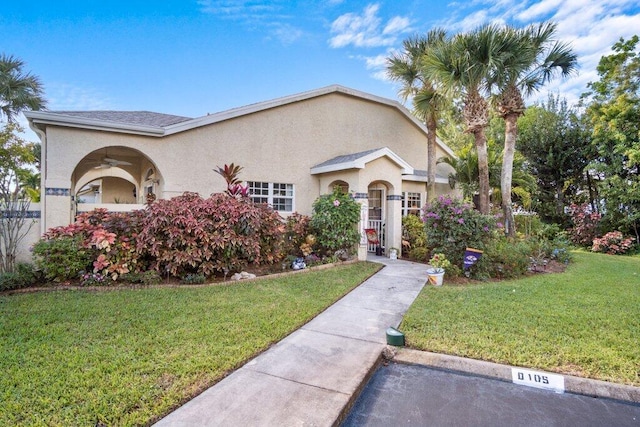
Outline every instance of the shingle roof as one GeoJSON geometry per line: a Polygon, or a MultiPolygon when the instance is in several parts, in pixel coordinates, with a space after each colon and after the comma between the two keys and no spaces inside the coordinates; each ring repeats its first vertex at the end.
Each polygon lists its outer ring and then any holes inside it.
{"type": "Polygon", "coordinates": [[[139,125],[163,127],[187,121],[192,119],[188,117],[145,111],[122,111],[99,110],[95,111],[49,111],[49,112],[62,115],[89,119],[98,120],[116,123],[122,123],[134,125],[139,125]]]}
{"type": "Polygon", "coordinates": [[[380,147],[375,149],[369,150],[357,153],[354,153],[335,157],[312,167],[315,168],[327,166],[353,162],[363,157],[376,151],[380,150],[380,147]]]}

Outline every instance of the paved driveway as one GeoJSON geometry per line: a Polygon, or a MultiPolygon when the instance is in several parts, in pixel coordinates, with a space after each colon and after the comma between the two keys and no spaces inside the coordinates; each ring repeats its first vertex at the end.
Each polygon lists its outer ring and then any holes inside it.
{"type": "Polygon", "coordinates": [[[569,393],[560,394],[497,380],[417,365],[392,363],[377,370],[363,391],[342,426],[397,426],[405,425],[426,426],[574,426],[640,426],[640,404],[631,404],[604,398],[595,398],[569,393]]]}

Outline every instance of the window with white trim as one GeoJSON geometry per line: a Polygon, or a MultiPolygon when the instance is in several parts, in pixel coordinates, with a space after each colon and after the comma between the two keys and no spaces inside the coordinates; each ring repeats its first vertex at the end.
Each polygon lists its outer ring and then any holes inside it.
{"type": "Polygon", "coordinates": [[[265,203],[269,205],[275,210],[283,212],[293,212],[294,208],[294,189],[293,184],[248,181],[247,183],[251,200],[255,203],[265,203]]]}
{"type": "Polygon", "coordinates": [[[418,192],[402,192],[402,216],[415,215],[420,216],[422,203],[422,194],[418,192]]]}

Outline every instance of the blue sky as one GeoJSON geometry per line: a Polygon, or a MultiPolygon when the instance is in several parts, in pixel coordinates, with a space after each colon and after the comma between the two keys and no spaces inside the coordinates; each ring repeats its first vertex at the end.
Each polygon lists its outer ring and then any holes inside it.
{"type": "Polygon", "coordinates": [[[640,7],[637,0],[575,0],[363,1],[304,1],[167,0],[163,1],[117,0],[33,0],[29,2],[5,2],[0,11],[0,52],[17,56],[27,62],[27,69],[42,78],[50,110],[147,110],[194,117],[334,84],[339,84],[396,100],[397,87],[384,77],[384,60],[407,36],[441,26],[451,32],[464,31],[488,22],[507,23],[519,26],[547,20],[557,21],[559,39],[571,43],[579,58],[581,72],[570,80],[554,82],[544,89],[560,93],[573,102],[586,87],[586,83],[597,79],[595,68],[600,57],[621,37],[627,38],[640,32],[640,7]]]}

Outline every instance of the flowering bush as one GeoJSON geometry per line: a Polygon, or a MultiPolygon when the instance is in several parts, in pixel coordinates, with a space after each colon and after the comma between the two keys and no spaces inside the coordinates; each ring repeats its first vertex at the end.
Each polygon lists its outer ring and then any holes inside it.
{"type": "Polygon", "coordinates": [[[313,214],[310,224],[310,228],[316,237],[316,244],[323,255],[332,255],[339,250],[345,250],[351,253],[361,237],[357,228],[360,217],[360,205],[347,194],[338,188],[335,188],[332,194],[320,196],[313,204],[313,214]]]}
{"type": "Polygon", "coordinates": [[[603,252],[609,254],[624,254],[633,248],[634,244],[634,238],[625,238],[621,232],[617,231],[606,233],[602,238],[594,238],[591,250],[594,252],[603,252]]]}
{"type": "Polygon", "coordinates": [[[485,215],[473,209],[472,205],[465,203],[458,199],[453,199],[447,196],[441,196],[423,208],[423,217],[427,239],[427,244],[433,253],[442,253],[455,265],[462,268],[466,246],[483,250],[492,237],[496,226],[496,217],[485,215]]]}
{"type": "Polygon", "coordinates": [[[598,228],[601,218],[601,214],[597,212],[592,212],[589,205],[585,203],[580,205],[572,204],[569,209],[573,225],[568,231],[569,238],[572,243],[585,247],[592,245],[593,241],[598,235],[598,228]]]}
{"type": "Polygon", "coordinates": [[[104,285],[107,281],[106,277],[99,273],[86,273],[81,276],[80,284],[83,286],[99,286],[104,285]]]}
{"type": "Polygon", "coordinates": [[[441,273],[446,269],[451,266],[451,262],[447,259],[445,255],[441,253],[435,253],[431,258],[428,263],[433,267],[435,271],[441,273]]]}

